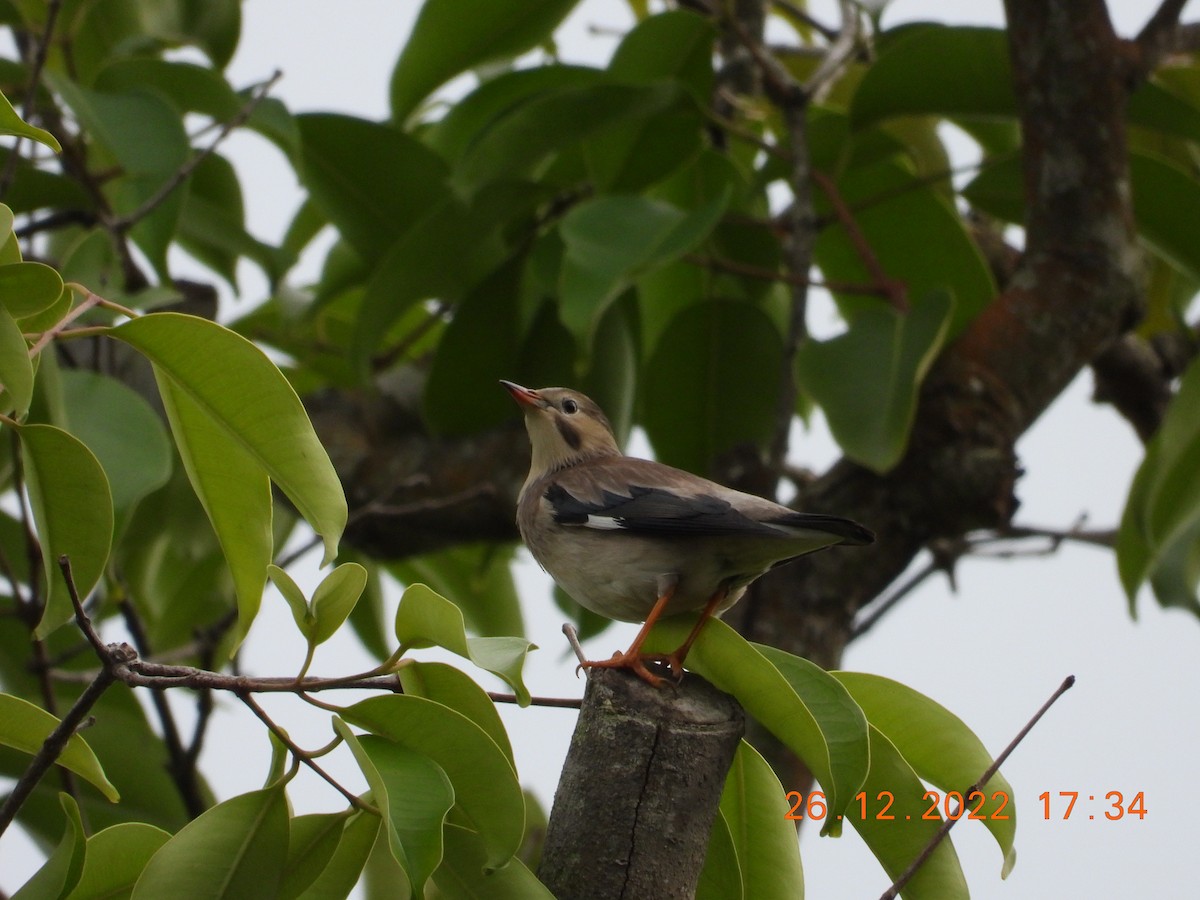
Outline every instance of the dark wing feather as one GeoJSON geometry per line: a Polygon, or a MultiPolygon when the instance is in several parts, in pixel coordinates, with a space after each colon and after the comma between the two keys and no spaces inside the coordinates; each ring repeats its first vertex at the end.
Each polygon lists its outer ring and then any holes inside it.
{"type": "MultiPolygon", "coordinates": [[[[587,502],[575,497],[559,484],[553,484],[543,495],[551,507],[555,521],[562,525],[586,526],[617,529],[646,534],[702,536],[743,536],[788,537],[786,530],[757,521],[742,513],[725,500],[709,495],[692,495],[682,496],[661,488],[631,486],[628,496],[604,490],[599,501],[587,502]]],[[[791,527],[791,523],[781,523],[785,527],[791,527]]]]}
{"type": "Polygon", "coordinates": [[[767,520],[770,524],[792,529],[801,529],[824,532],[841,537],[846,544],[857,545],[872,544],[875,539],[874,533],[850,519],[828,515],[796,512],[767,520]]]}

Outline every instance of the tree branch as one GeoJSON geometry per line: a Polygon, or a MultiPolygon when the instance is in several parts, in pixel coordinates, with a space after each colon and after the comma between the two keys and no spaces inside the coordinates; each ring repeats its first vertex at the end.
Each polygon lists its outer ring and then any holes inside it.
{"type": "Polygon", "coordinates": [[[1164,0],[1144,26],[1134,40],[1136,52],[1133,67],[1133,75],[1139,83],[1144,80],[1169,56],[1181,50],[1179,18],[1187,0],[1164,0]]]}
{"type": "Polygon", "coordinates": [[[211,156],[230,133],[246,121],[283,75],[282,70],[276,70],[269,79],[256,87],[243,107],[223,125],[212,142],[201,151],[189,157],[159,188],[155,193],[134,210],[123,216],[109,219],[106,226],[115,233],[123,234],[159,207],[192,173],[204,160],[211,156]]]}
{"type": "MultiPolygon", "coordinates": [[[[995,774],[1019,744],[1057,700],[1075,684],[1075,676],[1067,677],[1051,696],[1033,716],[973,785],[963,792],[964,798],[980,791],[995,774]]],[[[928,859],[948,834],[949,830],[962,819],[961,815],[954,818],[947,818],[920,853],[906,869],[881,896],[880,900],[894,900],[917,872],[922,864],[928,859]]]]}

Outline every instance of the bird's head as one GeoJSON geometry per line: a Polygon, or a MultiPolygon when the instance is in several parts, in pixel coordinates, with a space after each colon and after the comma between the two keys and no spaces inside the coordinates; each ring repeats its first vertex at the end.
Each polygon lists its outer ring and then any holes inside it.
{"type": "Polygon", "coordinates": [[[596,403],[582,393],[566,388],[552,387],[533,390],[508,381],[500,381],[521,407],[532,446],[531,478],[561,469],[592,457],[621,455],[608,419],[596,403]]]}

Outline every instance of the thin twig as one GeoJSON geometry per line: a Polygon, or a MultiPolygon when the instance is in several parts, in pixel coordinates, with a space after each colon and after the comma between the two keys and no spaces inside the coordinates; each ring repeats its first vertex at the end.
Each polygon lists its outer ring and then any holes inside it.
{"type": "MultiPolygon", "coordinates": [[[[1075,682],[1075,675],[1068,676],[974,784],[963,795],[969,797],[972,793],[979,792],[1048,710],[1075,682]]],[[[914,860],[881,896],[880,900],[894,900],[915,874],[923,863],[928,859],[948,834],[949,830],[963,817],[946,820],[914,860]]]]}
{"type": "MultiPolygon", "coordinates": [[[[168,769],[190,818],[197,818],[207,807],[199,789],[194,761],[183,744],[177,723],[164,692],[152,691],[151,700],[158,717],[168,755],[168,769]]],[[[136,648],[141,655],[149,655],[152,651],[143,621],[132,603],[127,597],[120,602],[119,608],[136,648]]]]}
{"type": "Polygon", "coordinates": [[[0,836],[7,829],[26,800],[61,754],[69,741],[83,722],[92,707],[104,692],[115,681],[111,668],[105,667],[96,676],[47,738],[0,808],[0,836]]]}
{"type": "MultiPolygon", "coordinates": [[[[58,758],[100,697],[115,680],[114,663],[135,654],[132,648],[116,645],[111,648],[99,643],[103,667],[83,692],[47,738],[0,808],[0,835],[4,832],[42,778],[58,758]]],[[[64,556],[59,561],[75,611],[77,624],[95,647],[99,642],[98,636],[85,611],[71,576],[69,560],[64,556]]]]}
{"type": "MultiPolygon", "coordinates": [[[[334,690],[382,690],[402,694],[403,688],[395,674],[377,674],[378,669],[371,672],[339,677],[308,677],[298,680],[293,676],[259,676],[231,675],[188,666],[167,665],[143,660],[134,653],[116,666],[116,678],[128,686],[163,690],[177,688],[217,690],[235,693],[286,693],[303,694],[334,690]]],[[[577,706],[579,701],[570,698],[532,697],[531,705],[559,708],[577,706]]],[[[56,680],[71,682],[87,677],[86,673],[54,671],[56,680]]],[[[498,702],[516,702],[512,694],[488,694],[498,702]]]]}
{"type": "Polygon", "coordinates": [[[578,660],[581,666],[588,661],[584,652],[578,637],[578,632],[574,625],[570,623],[563,623],[562,630],[578,660]]]}
{"type": "Polygon", "coordinates": [[[724,258],[694,254],[685,254],[684,259],[692,264],[711,269],[763,280],[787,284],[823,288],[835,293],[885,297],[885,291],[879,285],[855,282],[847,282],[814,278],[792,272],[769,269],[724,258]]]}
{"type": "Polygon", "coordinates": [[[85,298],[79,305],[68,311],[66,315],[49,329],[43,332],[29,350],[29,358],[34,358],[53,340],[66,330],[67,326],[89,310],[101,304],[102,298],[89,291],[85,298]]]}
{"type": "Polygon", "coordinates": [[[1139,51],[1135,73],[1141,81],[1149,76],[1176,47],[1180,13],[1188,0],[1164,0],[1136,36],[1134,43],[1139,51]]]}
{"type": "Polygon", "coordinates": [[[110,220],[106,225],[116,233],[124,233],[159,207],[192,173],[204,160],[211,156],[230,133],[246,121],[283,75],[282,70],[276,70],[270,78],[256,87],[245,105],[225,123],[212,142],[205,148],[187,159],[157,191],[136,209],[126,215],[110,220]]]}
{"type": "Polygon", "coordinates": [[[292,741],[287,732],[275,723],[247,692],[238,692],[237,696],[292,754],[293,758],[309,768],[341,794],[354,807],[361,810],[377,813],[374,807],[366,803],[342,785],[319,765],[312,756],[292,741]]]}
{"type": "Polygon", "coordinates": [[[859,258],[880,292],[899,313],[908,312],[907,286],[903,282],[892,278],[885,272],[871,245],[832,179],[820,171],[813,170],[812,177],[826,195],[859,258]]]}
{"type": "Polygon", "coordinates": [[[820,63],[803,86],[804,94],[810,98],[819,98],[825,91],[839,76],[855,55],[859,36],[860,22],[858,5],[850,0],[839,0],[842,22],[841,26],[820,63]]]}
{"type": "Polygon", "coordinates": [[[772,0],[773,5],[799,20],[809,27],[818,32],[828,41],[835,41],[839,35],[839,31],[821,23],[806,10],[788,0],[772,0]]]}
{"type": "Polygon", "coordinates": [[[943,566],[935,556],[908,579],[885,598],[871,605],[868,612],[852,627],[847,640],[852,641],[862,637],[876,625],[907,596],[934,574],[943,570],[943,566]]]}
{"type": "MultiPolygon", "coordinates": [[[[551,708],[572,708],[577,709],[581,708],[582,700],[577,698],[562,698],[532,697],[529,705],[551,708]]],[[[488,691],[487,695],[493,702],[513,704],[519,703],[518,699],[515,694],[488,691]]]]}

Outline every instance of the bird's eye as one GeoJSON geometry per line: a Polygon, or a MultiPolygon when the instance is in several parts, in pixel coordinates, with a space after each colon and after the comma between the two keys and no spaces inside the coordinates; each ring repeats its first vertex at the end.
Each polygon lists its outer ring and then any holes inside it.
{"type": "Polygon", "coordinates": [[[569,415],[575,414],[578,410],[578,405],[575,400],[568,398],[562,402],[562,408],[563,412],[569,415]]]}

